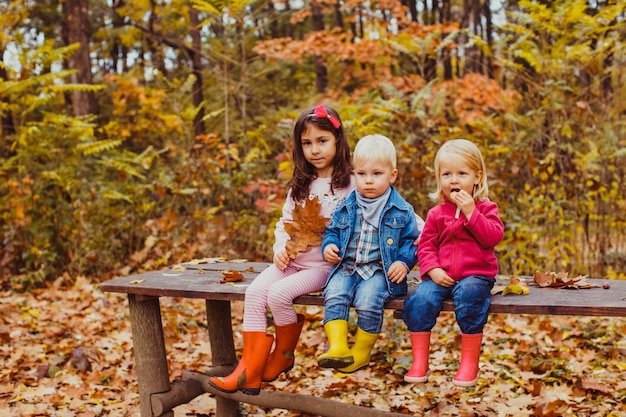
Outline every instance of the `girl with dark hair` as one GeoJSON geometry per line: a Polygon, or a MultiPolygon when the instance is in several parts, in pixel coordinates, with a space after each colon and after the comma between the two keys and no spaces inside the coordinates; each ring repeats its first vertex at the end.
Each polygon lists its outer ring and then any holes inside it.
{"type": "Polygon", "coordinates": [[[355,186],[350,156],[350,150],[340,117],[336,110],[329,106],[320,105],[308,109],[301,113],[295,124],[293,134],[293,175],[288,184],[289,190],[280,221],[276,224],[273,264],[259,274],[246,291],[244,305],[243,332],[244,347],[242,357],[236,369],[226,377],[210,377],[210,384],[217,389],[227,392],[240,391],[249,395],[258,395],[262,381],[273,381],[282,373],[291,369],[294,364],[294,352],[304,321],[304,316],[296,313],[292,301],[299,296],[321,290],[325,283],[331,266],[323,258],[320,246],[310,246],[291,259],[287,252],[286,247],[289,237],[284,225],[293,221],[293,211],[298,206],[304,206],[309,199],[317,198],[321,206],[320,215],[330,218],[335,209],[350,193],[355,186]],[[271,310],[275,325],[275,346],[273,352],[274,336],[267,333],[267,306],[271,310]]]}

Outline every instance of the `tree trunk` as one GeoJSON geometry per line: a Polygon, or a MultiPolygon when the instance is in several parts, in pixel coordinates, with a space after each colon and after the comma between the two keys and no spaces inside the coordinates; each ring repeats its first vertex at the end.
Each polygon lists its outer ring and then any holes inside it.
{"type": "MultiPolygon", "coordinates": [[[[11,112],[9,110],[3,114],[1,118],[0,123],[2,123],[1,132],[1,137],[5,138],[8,136],[16,133],[16,131],[13,117],[11,112]]],[[[4,66],[0,66],[0,79],[7,80],[6,70],[4,66]]],[[[2,156],[8,157],[10,150],[8,147],[6,150],[7,154],[2,156]]],[[[4,50],[0,50],[0,57],[4,57],[4,50]]],[[[2,98],[2,102],[8,102],[7,98],[2,98]]],[[[4,149],[0,149],[0,151],[4,152],[4,149]]]]}
{"type": "MultiPolygon", "coordinates": [[[[128,67],[127,56],[129,48],[125,46],[119,41],[119,37],[115,37],[112,41],[110,52],[112,63],[112,67],[109,72],[114,73],[121,72],[123,73],[128,71],[128,67]],[[122,68],[119,68],[120,64],[122,68]]],[[[117,9],[124,5],[124,0],[114,1],[112,5],[112,19],[114,30],[120,30],[124,25],[124,19],[117,13],[117,9]]]]}
{"type": "MultiPolygon", "coordinates": [[[[189,7],[190,28],[192,43],[192,47],[190,51],[190,58],[192,65],[192,72],[195,76],[195,80],[192,93],[193,105],[197,108],[201,106],[203,101],[203,85],[202,68],[201,53],[202,49],[200,33],[198,28],[200,24],[197,10],[193,7],[189,7]]],[[[201,135],[205,133],[205,127],[203,121],[205,113],[203,108],[200,109],[194,119],[194,132],[196,136],[201,135]]]]}
{"type": "MultiPolygon", "coordinates": [[[[314,61],[316,78],[316,90],[319,94],[325,92],[328,85],[328,76],[326,67],[323,58],[317,54],[314,61]]],[[[320,31],[324,30],[323,16],[320,5],[317,1],[311,1],[312,21],[312,25],[313,31],[320,31]]]]}
{"type": "MultiPolygon", "coordinates": [[[[466,33],[465,29],[469,29],[469,23],[471,12],[471,8],[472,0],[463,0],[463,13],[459,25],[459,29],[461,30],[461,34],[459,38],[459,45],[467,45],[469,37],[466,33]]],[[[464,56],[466,58],[462,59],[459,49],[457,47],[457,55],[456,76],[461,77],[464,75],[469,61],[469,57],[468,56],[469,52],[464,46],[465,51],[464,56]]]]}
{"type": "Polygon", "coordinates": [[[294,29],[294,25],[290,24],[289,20],[289,16],[291,16],[291,11],[290,2],[286,1],[288,2],[285,2],[285,8],[284,13],[287,18],[287,21],[285,22],[286,32],[286,36],[289,37],[294,38],[295,34],[294,29]]]}
{"type": "Polygon", "coordinates": [[[239,95],[240,93],[240,109],[242,125],[242,138],[244,151],[244,155],[248,153],[247,126],[247,55],[245,37],[245,31],[243,21],[238,27],[238,34],[240,39],[241,63],[241,78],[239,95]]]}
{"type": "MultiPolygon", "coordinates": [[[[70,82],[77,84],[92,84],[90,52],[89,48],[90,40],[88,13],[88,0],[66,0],[63,4],[64,25],[63,29],[65,40],[67,45],[79,43],[80,47],[69,59],[67,64],[70,69],[76,70],[76,72],[70,76],[70,82]]],[[[96,113],[96,106],[94,93],[85,91],[75,91],[70,94],[70,99],[72,106],[74,115],[77,116],[96,113]]]]}
{"type": "MultiPolygon", "coordinates": [[[[269,36],[272,40],[279,37],[279,23],[278,14],[274,4],[272,1],[268,1],[266,5],[269,22],[267,26],[269,31],[269,36]]],[[[262,28],[263,26],[260,22],[257,25],[257,27],[262,28]]],[[[263,33],[267,33],[264,30],[263,33]]]]}
{"type": "Polygon", "coordinates": [[[333,8],[334,9],[335,21],[335,27],[342,28],[343,28],[343,16],[341,10],[341,5],[338,1],[333,8]]]}
{"type": "MultiPolygon", "coordinates": [[[[437,62],[436,58],[430,57],[426,57],[424,64],[424,76],[427,81],[430,81],[436,78],[437,74],[437,62]]],[[[427,24],[437,24],[438,18],[439,0],[432,0],[431,10],[430,13],[430,17],[427,24]]],[[[424,13],[428,16],[427,12],[424,13]]],[[[426,6],[426,0],[425,3],[426,6]]]]}
{"type": "MultiPolygon", "coordinates": [[[[482,38],[481,9],[482,11],[481,5],[480,7],[481,0],[473,0],[472,15],[474,23],[473,27],[474,35],[482,38]]],[[[482,52],[476,47],[472,47],[472,53],[469,55],[473,57],[472,72],[483,73],[483,67],[482,52]]]]}
{"type": "MultiPolygon", "coordinates": [[[[490,6],[490,2],[486,0],[483,6],[484,13],[485,19],[485,30],[484,37],[485,41],[490,49],[492,49],[493,43],[493,28],[492,15],[490,6]]],[[[491,56],[484,56],[485,73],[489,78],[494,78],[495,74],[494,73],[491,56]]]]}
{"type": "Polygon", "coordinates": [[[150,0],[151,10],[149,14],[148,27],[148,32],[150,36],[147,37],[147,41],[148,51],[153,67],[157,68],[159,72],[165,75],[167,72],[165,64],[165,60],[163,51],[159,43],[154,38],[155,34],[159,33],[155,27],[157,22],[158,15],[157,14],[157,5],[155,1],[150,0]]]}
{"type": "MultiPolygon", "coordinates": [[[[450,50],[444,47],[441,52],[441,57],[443,68],[443,76],[445,80],[450,80],[453,78],[453,74],[451,54],[450,50]]],[[[451,21],[451,7],[450,0],[442,0],[442,9],[440,15],[440,23],[444,24],[451,21]]],[[[447,35],[442,34],[442,39],[447,35]]]]}
{"type": "Polygon", "coordinates": [[[418,22],[418,21],[417,0],[406,0],[406,5],[409,11],[410,16],[410,20],[414,22],[418,22]]]}

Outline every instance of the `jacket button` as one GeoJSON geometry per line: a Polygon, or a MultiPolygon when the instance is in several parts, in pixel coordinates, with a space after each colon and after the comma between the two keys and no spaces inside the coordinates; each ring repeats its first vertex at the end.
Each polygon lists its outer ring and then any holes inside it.
{"type": "Polygon", "coordinates": [[[393,238],[389,237],[388,239],[387,237],[386,243],[389,245],[393,245],[394,241],[393,238]]]}

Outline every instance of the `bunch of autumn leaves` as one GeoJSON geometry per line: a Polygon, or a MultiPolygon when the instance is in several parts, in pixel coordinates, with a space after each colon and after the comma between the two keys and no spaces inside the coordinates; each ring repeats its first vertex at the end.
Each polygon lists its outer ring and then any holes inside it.
{"type": "Polygon", "coordinates": [[[582,275],[572,278],[569,277],[567,272],[558,273],[542,271],[535,271],[532,282],[528,284],[525,279],[516,276],[512,276],[508,285],[495,285],[492,290],[492,294],[501,293],[504,295],[514,294],[519,295],[526,295],[530,293],[529,285],[535,285],[544,288],[552,288],[556,289],[560,288],[569,289],[586,289],[596,287],[600,287],[600,285],[590,282],[587,277],[582,275]]]}
{"type": "MultiPolygon", "coordinates": [[[[292,213],[293,221],[285,224],[285,231],[289,234],[290,238],[286,244],[286,252],[291,259],[295,259],[298,253],[306,250],[310,246],[317,246],[321,245],[326,225],[329,219],[319,214],[322,207],[317,196],[306,201],[305,205],[296,205],[292,213]]],[[[244,276],[239,272],[233,269],[226,271],[222,271],[224,278],[223,282],[236,282],[244,279],[244,276]]]]}

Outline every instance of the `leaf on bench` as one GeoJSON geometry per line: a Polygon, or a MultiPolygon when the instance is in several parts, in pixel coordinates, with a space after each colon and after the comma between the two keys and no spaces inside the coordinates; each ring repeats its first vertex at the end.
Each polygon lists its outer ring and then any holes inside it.
{"type": "Polygon", "coordinates": [[[321,244],[326,225],[329,219],[319,214],[320,213],[321,205],[318,200],[318,196],[306,201],[304,206],[297,205],[293,211],[293,222],[285,224],[285,229],[290,237],[286,244],[286,250],[288,255],[291,259],[295,259],[298,253],[304,251],[310,246],[317,246],[321,244]]]}
{"type": "Polygon", "coordinates": [[[518,295],[528,295],[530,291],[529,290],[528,286],[520,284],[510,284],[503,288],[502,293],[503,296],[511,294],[518,295]]]}
{"type": "Polygon", "coordinates": [[[244,278],[243,274],[242,274],[238,271],[237,271],[233,269],[229,270],[225,270],[221,271],[221,272],[225,279],[218,282],[222,283],[235,282],[242,281],[244,278]]]}
{"type": "MultiPolygon", "coordinates": [[[[227,260],[223,257],[218,257],[208,258],[204,257],[206,258],[193,259],[187,262],[184,262],[184,264],[193,265],[206,264],[210,264],[224,262],[227,260]]],[[[229,261],[232,262],[236,262],[234,261],[229,261]]]]}
{"type": "Polygon", "coordinates": [[[504,285],[498,284],[494,286],[491,292],[492,295],[501,292],[503,296],[511,294],[518,295],[528,295],[530,292],[525,280],[521,279],[516,276],[512,276],[508,285],[504,285]]]}
{"type": "Polygon", "coordinates": [[[567,272],[556,273],[552,272],[538,271],[533,275],[533,281],[541,287],[552,288],[581,289],[585,289],[597,287],[601,286],[591,282],[587,279],[587,276],[580,275],[574,278],[569,278],[567,272]]]}
{"type": "Polygon", "coordinates": [[[248,262],[248,260],[244,258],[238,258],[236,259],[232,259],[228,260],[228,262],[233,263],[244,263],[248,262]]]}

